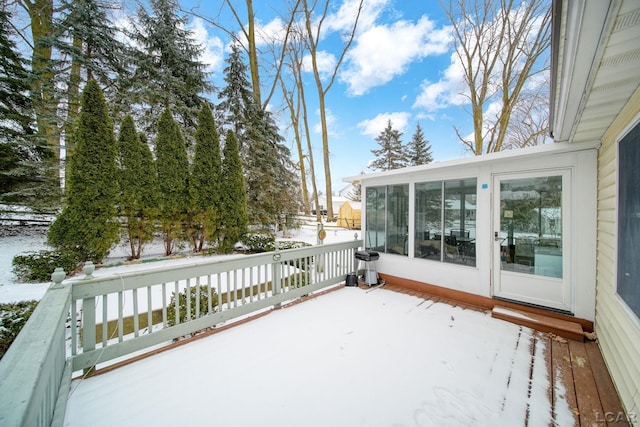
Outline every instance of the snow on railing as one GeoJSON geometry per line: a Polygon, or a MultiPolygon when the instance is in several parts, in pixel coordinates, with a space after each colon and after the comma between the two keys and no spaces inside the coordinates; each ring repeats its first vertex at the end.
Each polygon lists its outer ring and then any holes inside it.
{"type": "Polygon", "coordinates": [[[343,281],[356,268],[355,251],[362,246],[361,240],[236,257],[203,260],[195,264],[160,268],[93,278],[91,265],[85,267],[85,277],[62,284],[64,273],[59,277],[52,276],[54,282],[13,344],[0,363],[0,425],[62,425],[72,372],[93,370],[98,365],[155,346],[164,345],[174,340],[243,316],[273,307],[343,281]]]}

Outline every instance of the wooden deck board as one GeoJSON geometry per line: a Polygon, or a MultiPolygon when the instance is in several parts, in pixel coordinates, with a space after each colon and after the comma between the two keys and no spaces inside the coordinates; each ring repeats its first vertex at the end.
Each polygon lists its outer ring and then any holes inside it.
{"type": "Polygon", "coordinates": [[[578,404],[581,426],[588,426],[600,424],[604,421],[604,413],[595,381],[593,377],[590,361],[584,344],[571,340],[568,342],[575,387],[579,391],[576,395],[578,404]]]}
{"type": "Polygon", "coordinates": [[[597,342],[586,342],[585,347],[589,359],[593,377],[597,388],[604,415],[599,418],[604,419],[607,426],[614,426],[618,427],[630,425],[625,415],[623,408],[612,380],[608,371],[597,342]]]}
{"type": "Polygon", "coordinates": [[[574,426],[580,426],[579,412],[575,386],[568,344],[566,340],[562,339],[551,339],[551,356],[552,364],[549,368],[552,374],[550,380],[552,385],[554,412],[554,419],[556,415],[555,406],[558,401],[564,397],[574,418],[574,426]],[[564,389],[564,396],[561,395],[564,389]]]}
{"type": "MultiPolygon", "coordinates": [[[[551,333],[538,332],[534,335],[536,340],[544,342],[547,350],[545,356],[549,382],[548,394],[554,420],[558,420],[555,405],[565,400],[573,418],[573,425],[577,427],[606,426],[629,426],[621,402],[596,342],[583,342],[563,338],[551,333]]],[[[471,304],[467,301],[461,302],[413,289],[407,292],[407,288],[386,283],[385,288],[391,290],[416,296],[427,301],[446,303],[467,310],[475,310],[490,313],[491,309],[471,304]]]]}

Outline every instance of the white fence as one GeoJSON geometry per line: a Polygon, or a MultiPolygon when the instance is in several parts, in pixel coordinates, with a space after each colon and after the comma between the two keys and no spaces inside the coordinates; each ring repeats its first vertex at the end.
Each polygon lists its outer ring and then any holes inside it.
{"type": "Polygon", "coordinates": [[[152,347],[169,343],[173,340],[242,316],[273,307],[343,281],[348,273],[356,270],[355,251],[362,246],[362,241],[353,241],[223,259],[204,260],[194,265],[162,268],[98,278],[87,277],[62,284],[61,279],[48,290],[31,317],[0,363],[0,426],[39,426],[62,425],[72,372],[91,369],[102,363],[152,347]]]}

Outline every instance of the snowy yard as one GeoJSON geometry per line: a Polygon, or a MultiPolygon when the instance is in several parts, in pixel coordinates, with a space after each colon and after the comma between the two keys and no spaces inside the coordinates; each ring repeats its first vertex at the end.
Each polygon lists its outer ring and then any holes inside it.
{"type": "Polygon", "coordinates": [[[548,398],[549,383],[543,348],[534,338],[534,331],[494,319],[484,313],[462,309],[383,289],[344,288],[202,339],[94,377],[73,382],[65,426],[213,425],[236,426],[274,425],[285,426],[484,426],[511,425],[548,426],[555,422],[559,425],[572,425],[573,420],[561,389],[556,391],[555,416],[548,398]]]}

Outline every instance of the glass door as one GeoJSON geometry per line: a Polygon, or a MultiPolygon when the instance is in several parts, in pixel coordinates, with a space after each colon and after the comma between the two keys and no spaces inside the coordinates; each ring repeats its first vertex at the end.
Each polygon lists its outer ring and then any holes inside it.
{"type": "Polygon", "coordinates": [[[499,193],[499,197],[494,196],[494,204],[493,295],[498,297],[571,312],[570,262],[566,248],[569,241],[569,230],[568,221],[570,209],[570,171],[547,171],[539,173],[500,175],[494,177],[494,195],[499,193]]]}

